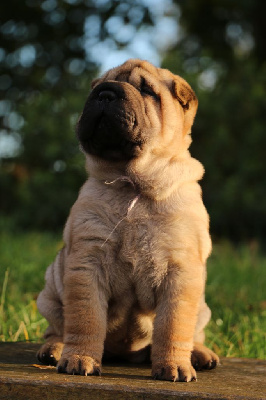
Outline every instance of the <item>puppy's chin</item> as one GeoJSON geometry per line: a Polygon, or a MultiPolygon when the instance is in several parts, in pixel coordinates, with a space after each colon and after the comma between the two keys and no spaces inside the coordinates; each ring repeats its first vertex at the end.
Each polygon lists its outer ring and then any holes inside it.
{"type": "Polygon", "coordinates": [[[140,144],[139,144],[127,139],[123,133],[118,132],[114,129],[109,130],[101,124],[97,127],[96,127],[92,135],[84,136],[80,138],[81,148],[82,146],[83,151],[89,155],[95,156],[101,159],[113,162],[129,162],[133,158],[137,156],[140,150],[140,144]]]}

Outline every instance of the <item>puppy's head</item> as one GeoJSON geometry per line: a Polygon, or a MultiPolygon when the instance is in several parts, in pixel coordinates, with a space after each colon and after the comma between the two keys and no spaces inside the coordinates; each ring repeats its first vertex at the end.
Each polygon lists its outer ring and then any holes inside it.
{"type": "Polygon", "coordinates": [[[146,150],[154,152],[174,155],[188,148],[190,142],[189,135],[197,109],[197,100],[193,91],[186,81],[164,69],[157,68],[145,61],[137,60],[130,60],[122,65],[109,71],[92,83],[92,90],[86,102],[84,109],[77,125],[77,134],[83,149],[87,154],[100,159],[112,162],[128,162],[141,156],[146,150]]]}

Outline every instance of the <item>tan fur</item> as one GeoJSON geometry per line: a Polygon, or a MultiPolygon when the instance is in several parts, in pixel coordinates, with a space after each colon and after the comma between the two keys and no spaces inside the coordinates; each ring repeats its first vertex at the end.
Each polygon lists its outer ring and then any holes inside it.
{"type": "Polygon", "coordinates": [[[128,162],[110,162],[87,154],[86,159],[89,176],[71,210],[64,232],[65,246],[47,272],[45,289],[38,296],[38,309],[48,320],[50,325],[46,334],[47,343],[40,349],[39,358],[44,362],[54,359],[60,372],[87,374],[99,374],[103,352],[107,356],[121,356],[132,361],[142,361],[146,359],[151,343],[152,375],[157,379],[190,381],[195,379],[196,374],[191,362],[197,369],[214,367],[219,358],[204,346],[204,328],[210,317],[210,311],[204,300],[205,264],[211,249],[211,241],[209,235],[209,218],[201,199],[201,189],[198,183],[204,172],[202,165],[190,156],[188,149],[191,141],[190,132],[197,109],[196,96],[188,84],[181,78],[141,60],[130,60],[123,65],[108,72],[94,83],[94,87],[105,81],[122,81],[128,79],[125,85],[130,97],[131,85],[137,87],[142,76],[160,97],[159,103],[134,91],[130,100],[133,105],[137,102],[145,109],[145,126],[149,128],[151,138],[135,158],[128,162]],[[60,354],[63,342],[64,346],[61,358],[60,354]]]}

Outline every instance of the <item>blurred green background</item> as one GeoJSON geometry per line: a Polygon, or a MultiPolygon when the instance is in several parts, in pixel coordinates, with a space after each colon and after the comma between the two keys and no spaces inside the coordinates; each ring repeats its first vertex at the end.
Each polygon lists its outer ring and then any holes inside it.
{"type": "Polygon", "coordinates": [[[194,140],[191,149],[192,154],[202,162],[207,171],[202,182],[204,200],[211,217],[211,230],[214,237],[228,237],[237,241],[245,239],[265,237],[266,213],[266,175],[264,167],[266,150],[266,30],[264,18],[266,11],[266,3],[259,0],[218,0],[162,1],[68,0],[22,1],[10,0],[0,5],[1,26],[0,31],[0,118],[0,182],[1,186],[0,215],[17,228],[55,230],[62,228],[70,208],[85,177],[83,156],[79,150],[74,130],[75,124],[90,89],[90,81],[100,71],[116,65],[129,57],[138,57],[146,59],[185,77],[195,90],[199,99],[199,108],[192,134],[194,140]]]}

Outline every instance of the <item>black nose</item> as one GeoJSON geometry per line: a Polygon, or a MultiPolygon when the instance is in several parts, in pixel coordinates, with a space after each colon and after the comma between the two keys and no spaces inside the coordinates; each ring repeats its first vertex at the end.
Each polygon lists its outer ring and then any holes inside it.
{"type": "Polygon", "coordinates": [[[99,93],[98,97],[98,100],[101,101],[105,101],[110,102],[115,100],[116,98],[117,100],[117,95],[114,91],[108,90],[103,90],[99,93]]]}

